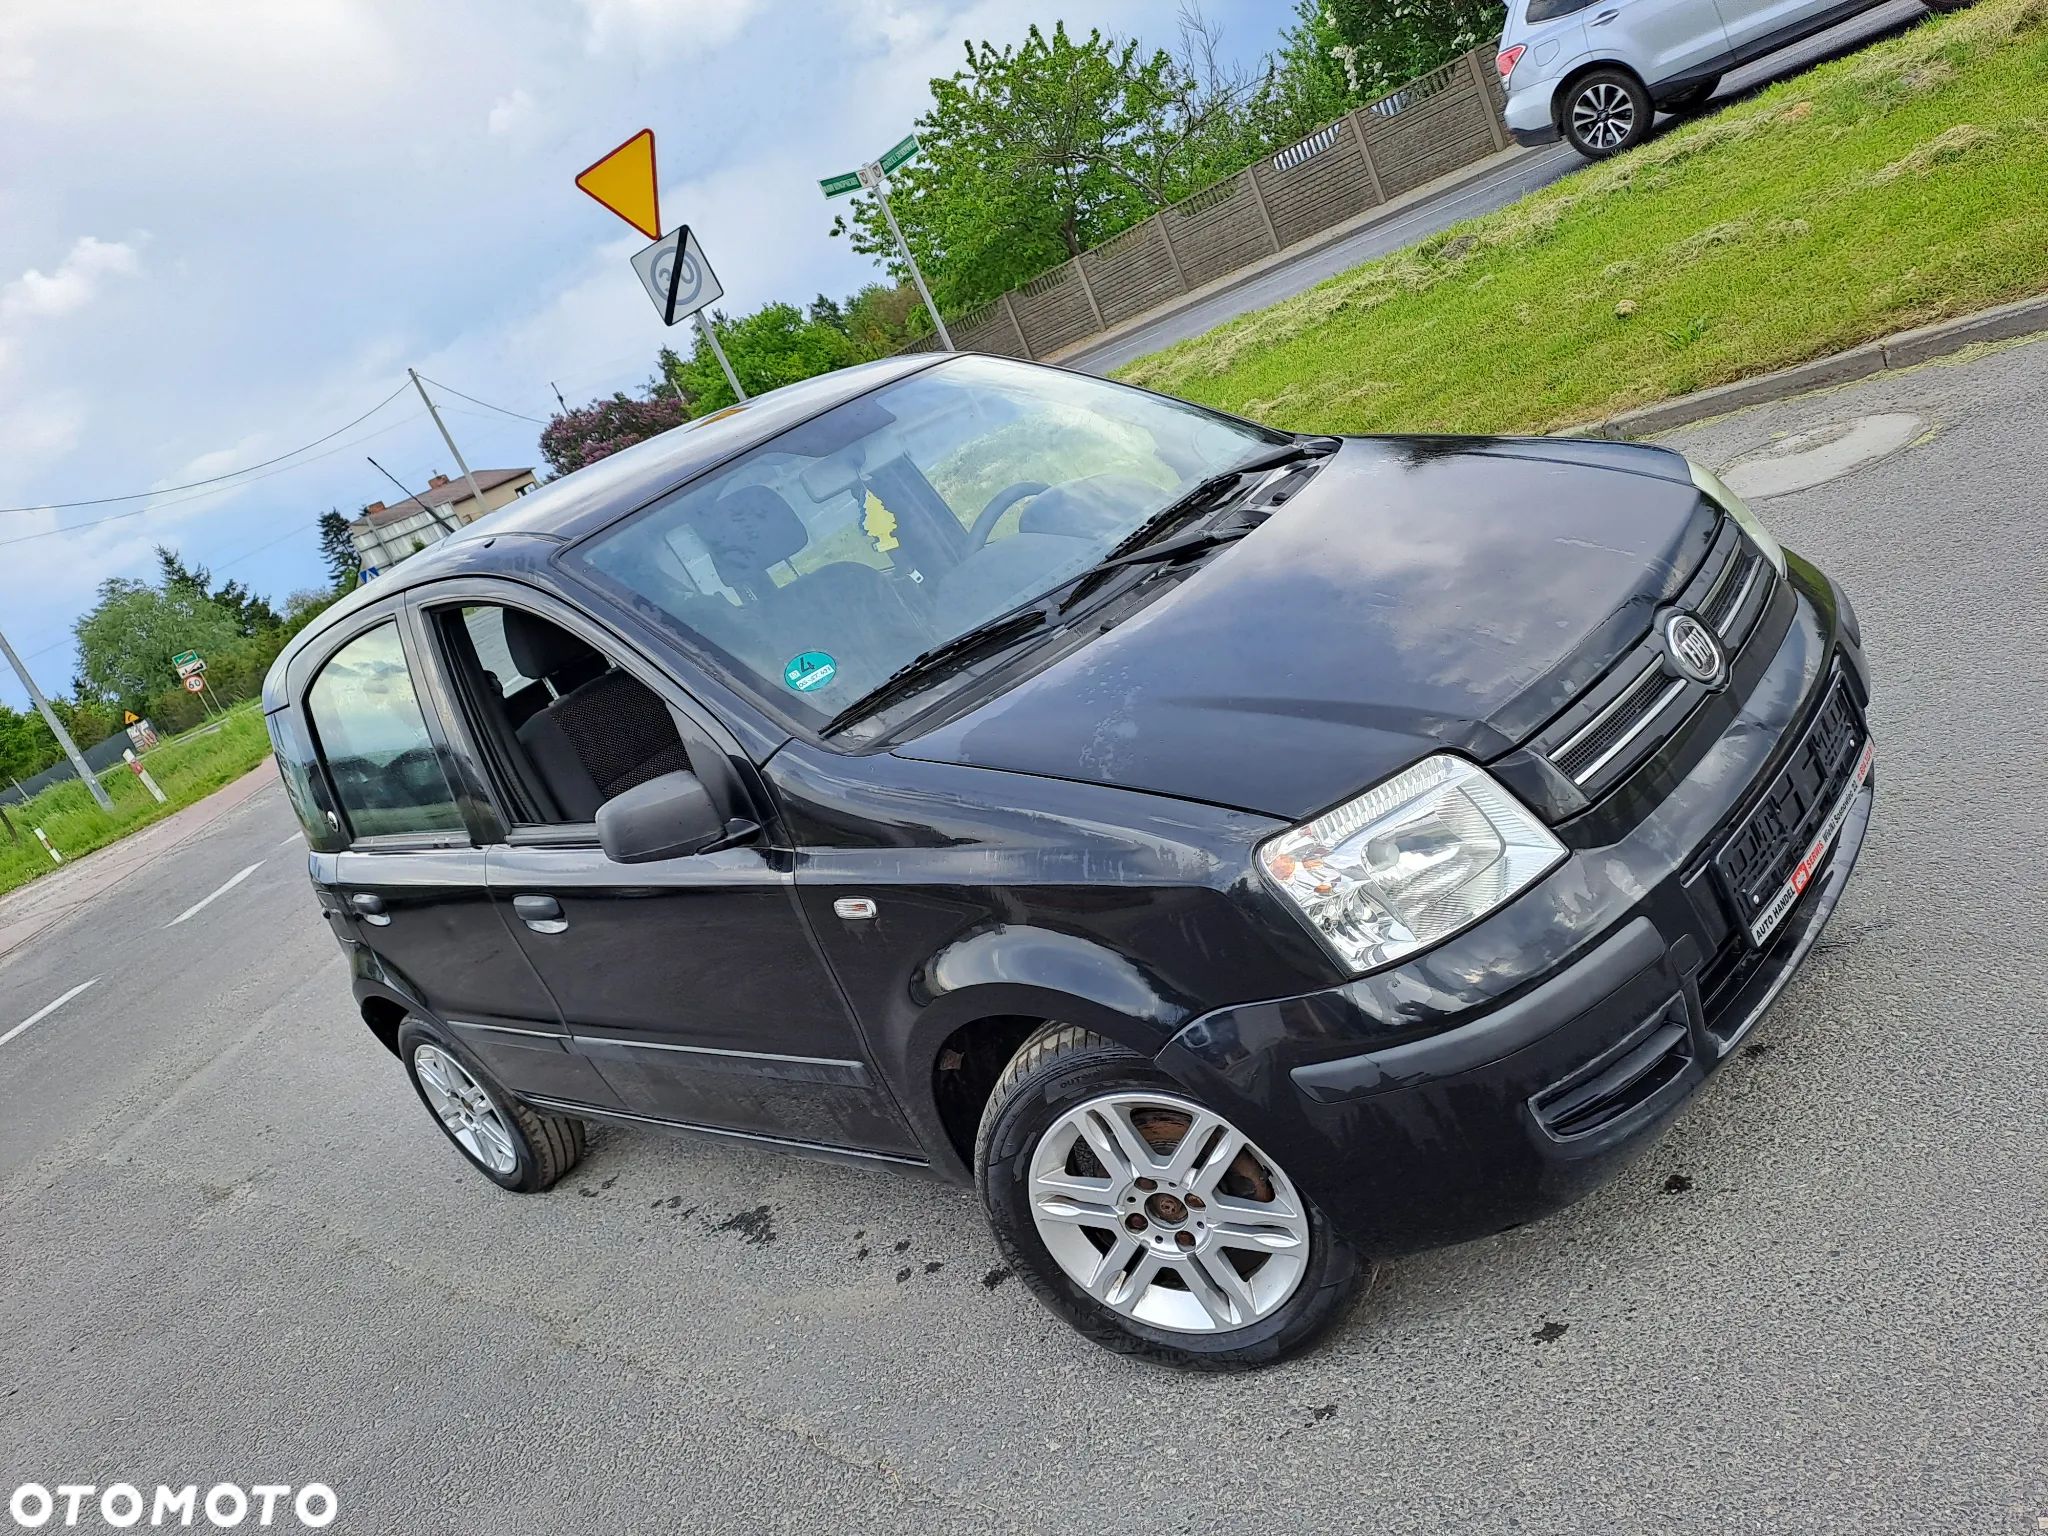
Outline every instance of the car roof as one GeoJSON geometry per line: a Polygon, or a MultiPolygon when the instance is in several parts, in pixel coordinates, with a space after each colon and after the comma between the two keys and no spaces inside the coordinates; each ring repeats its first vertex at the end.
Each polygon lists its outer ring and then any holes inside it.
{"type": "Polygon", "coordinates": [[[483,552],[493,546],[568,542],[662,496],[713,467],[847,401],[942,362],[957,354],[936,353],[884,359],[849,367],[787,385],[685,423],[553,481],[460,529],[335,603],[289,643],[272,666],[263,691],[266,713],[284,705],[282,681],[289,663],[319,635],[363,610],[424,582],[459,573],[485,573],[494,562],[483,552]]]}

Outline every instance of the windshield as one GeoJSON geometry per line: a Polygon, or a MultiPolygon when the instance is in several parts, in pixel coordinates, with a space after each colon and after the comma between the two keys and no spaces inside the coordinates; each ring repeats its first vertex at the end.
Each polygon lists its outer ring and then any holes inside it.
{"type": "Polygon", "coordinates": [[[573,557],[791,723],[816,729],[921,654],[1086,572],[1138,526],[1206,478],[1283,438],[1201,408],[1093,378],[979,356],[956,358],[841,405],[778,436],[582,545],[573,557]]]}

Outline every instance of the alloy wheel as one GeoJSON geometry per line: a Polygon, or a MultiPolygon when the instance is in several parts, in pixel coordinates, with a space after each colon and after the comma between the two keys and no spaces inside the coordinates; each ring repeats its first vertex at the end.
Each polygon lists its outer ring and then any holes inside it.
{"type": "Polygon", "coordinates": [[[429,1104],[452,1139],[476,1161],[498,1175],[511,1175],[518,1167],[517,1153],[509,1128],[483,1088],[454,1057],[434,1045],[420,1045],[414,1053],[414,1067],[429,1104]]]}
{"type": "Polygon", "coordinates": [[[1041,1138],[1031,1161],[1028,1194],[1038,1236],[1067,1277],[1110,1310],[1155,1327],[1192,1334],[1239,1330],[1273,1313],[1291,1297],[1308,1266],[1312,1238],[1306,1203],[1280,1168],[1222,1116],[1176,1096],[1154,1093],[1115,1093],[1092,1098],[1060,1116],[1041,1138]]]}
{"type": "Polygon", "coordinates": [[[1573,105],[1572,118],[1575,136],[1593,149],[1610,150],[1623,144],[1636,127],[1636,107],[1630,95],[1621,85],[1601,80],[1583,90],[1573,105]]]}

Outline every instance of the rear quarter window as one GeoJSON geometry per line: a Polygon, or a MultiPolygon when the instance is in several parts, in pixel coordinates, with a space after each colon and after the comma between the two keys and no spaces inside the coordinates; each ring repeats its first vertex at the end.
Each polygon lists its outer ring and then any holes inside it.
{"type": "Polygon", "coordinates": [[[324,664],[308,693],[307,708],[337,800],[355,838],[464,830],[464,823],[428,731],[395,624],[386,622],[348,642],[324,664]]]}
{"type": "Polygon", "coordinates": [[[1588,8],[1593,0],[1529,0],[1525,18],[1529,24],[1538,24],[1573,14],[1588,8]]]}

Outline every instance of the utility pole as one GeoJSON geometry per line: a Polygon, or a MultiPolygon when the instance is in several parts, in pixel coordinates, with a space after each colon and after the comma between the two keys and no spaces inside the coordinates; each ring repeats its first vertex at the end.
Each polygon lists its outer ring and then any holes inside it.
{"type": "Polygon", "coordinates": [[[709,347],[720,365],[737,400],[746,401],[749,397],[737,377],[712,328],[705,318],[703,309],[699,309],[693,316],[700,335],[709,347]]]}
{"type": "Polygon", "coordinates": [[[366,455],[366,460],[397,487],[405,497],[420,506],[434,524],[450,534],[459,530],[459,525],[441,517],[437,512],[414,493],[410,492],[400,481],[371,456],[366,455]]]}
{"type": "Polygon", "coordinates": [[[475,516],[481,517],[485,510],[478,485],[426,390],[416,370],[409,368],[408,373],[467,482],[473,505],[477,508],[475,516]]]}
{"type": "Polygon", "coordinates": [[[565,415],[568,410],[566,402],[558,385],[550,380],[550,387],[556,395],[560,408],[565,415]]]}
{"type": "Polygon", "coordinates": [[[0,648],[51,731],[95,801],[104,810],[112,811],[111,801],[104,787],[91,770],[68,732],[4,635],[0,632],[0,648]]]}

